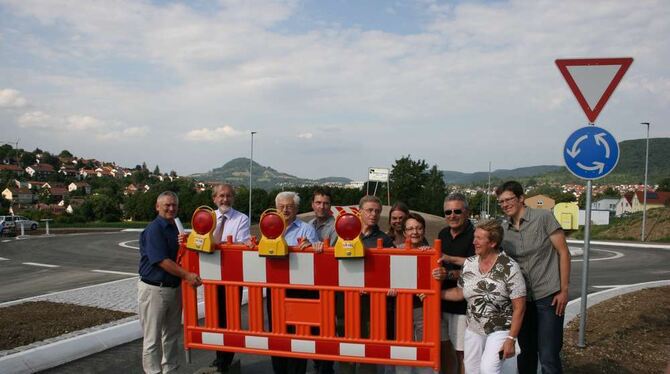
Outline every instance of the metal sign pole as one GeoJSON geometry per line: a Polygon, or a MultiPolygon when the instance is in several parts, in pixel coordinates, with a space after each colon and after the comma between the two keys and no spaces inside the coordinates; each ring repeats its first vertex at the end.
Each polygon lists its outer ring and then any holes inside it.
{"type": "Polygon", "coordinates": [[[581,299],[580,308],[580,321],[579,338],[577,346],[581,348],[585,348],[585,336],[587,313],[587,299],[588,277],[589,260],[590,238],[591,208],[592,181],[588,179],[587,187],[585,218],[583,259],[581,299]]]}

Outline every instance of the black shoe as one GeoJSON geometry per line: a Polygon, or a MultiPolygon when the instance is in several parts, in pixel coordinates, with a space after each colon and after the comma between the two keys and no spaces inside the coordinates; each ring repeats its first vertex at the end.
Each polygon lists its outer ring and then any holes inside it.
{"type": "Polygon", "coordinates": [[[210,365],[210,367],[212,367],[216,368],[218,373],[223,373],[221,374],[228,373],[228,368],[224,367],[225,366],[221,363],[220,363],[218,359],[215,359],[210,365]]]}

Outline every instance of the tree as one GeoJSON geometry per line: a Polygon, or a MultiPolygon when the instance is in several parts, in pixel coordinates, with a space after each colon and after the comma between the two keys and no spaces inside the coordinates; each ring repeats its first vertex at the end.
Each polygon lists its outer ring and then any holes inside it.
{"type": "Polygon", "coordinates": [[[659,187],[658,185],[657,191],[664,192],[670,192],[670,177],[662,179],[659,183],[659,187]]]}
{"type": "Polygon", "coordinates": [[[69,159],[74,157],[72,153],[67,150],[62,150],[59,155],[60,158],[67,158],[69,159]]]}
{"type": "Polygon", "coordinates": [[[154,175],[160,175],[160,170],[158,165],[156,165],[153,172],[154,175]]]}
{"type": "Polygon", "coordinates": [[[421,211],[441,216],[445,194],[446,187],[442,172],[438,170],[436,165],[433,165],[428,173],[426,183],[421,193],[421,211]]]}
{"type": "Polygon", "coordinates": [[[423,205],[421,201],[422,190],[425,188],[428,181],[428,166],[424,160],[415,161],[411,159],[411,154],[396,160],[392,168],[389,178],[392,201],[404,201],[410,208],[419,210],[423,205]]]}

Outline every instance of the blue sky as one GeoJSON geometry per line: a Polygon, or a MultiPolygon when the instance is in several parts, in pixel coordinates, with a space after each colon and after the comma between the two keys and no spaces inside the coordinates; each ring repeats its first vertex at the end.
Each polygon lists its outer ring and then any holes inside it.
{"type": "Polygon", "coordinates": [[[208,171],[236,157],[249,155],[250,131],[256,131],[254,157],[259,163],[302,177],[342,176],[363,180],[369,167],[391,166],[395,160],[408,153],[442,169],[469,172],[487,170],[489,160],[495,169],[562,163],[562,146],[570,133],[588,122],[553,62],[558,58],[587,57],[634,57],[635,61],[596,122],[620,140],[638,139],[646,134],[639,122],[652,122],[651,137],[670,137],[670,70],[666,69],[670,56],[670,2],[664,1],[411,1],[116,1],[62,1],[0,0],[0,140],[31,150],[37,147],[57,153],[64,148],[80,156],[111,160],[130,167],[143,162],[183,174],[208,171]]]}

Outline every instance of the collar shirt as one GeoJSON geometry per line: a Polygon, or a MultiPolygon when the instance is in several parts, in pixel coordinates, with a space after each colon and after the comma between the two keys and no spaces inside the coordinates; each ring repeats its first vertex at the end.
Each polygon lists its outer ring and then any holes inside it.
{"type": "Polygon", "coordinates": [[[551,242],[550,237],[555,231],[561,229],[560,225],[550,211],[526,207],[524,215],[520,219],[519,230],[516,229],[509,218],[503,222],[504,236],[501,248],[519,264],[526,281],[528,296],[529,300],[537,300],[552,295],[560,290],[560,280],[559,257],[551,242]]]}
{"type": "Polygon", "coordinates": [[[151,281],[168,285],[177,285],[181,282],[180,278],[169,273],[162,269],[158,264],[165,259],[176,261],[178,250],[178,231],[175,224],[159,216],[158,216],[141,232],[139,241],[140,249],[140,254],[139,273],[140,277],[151,281]]]}
{"type": "Polygon", "coordinates": [[[313,226],[297,218],[290,224],[289,224],[284,235],[285,240],[289,246],[297,246],[299,243],[299,238],[303,238],[311,243],[315,243],[320,242],[319,238],[316,231],[313,226]]]}
{"type": "MultiPolygon", "coordinates": [[[[449,225],[441,230],[437,237],[441,240],[442,252],[447,255],[467,258],[475,255],[473,242],[474,238],[474,227],[470,220],[466,220],[466,226],[462,232],[453,237],[449,225]]],[[[448,313],[466,315],[466,301],[450,301],[442,300],[442,310],[448,313]]],[[[452,288],[457,286],[457,280],[444,279],[442,283],[442,289],[452,288]]],[[[445,267],[448,270],[460,270],[461,266],[453,264],[446,264],[445,267]]]]}
{"type": "Polygon", "coordinates": [[[361,240],[365,248],[377,248],[377,239],[382,239],[383,243],[383,248],[394,248],[395,246],[392,238],[382,231],[381,231],[377,225],[376,225],[371,228],[370,233],[366,235],[361,232],[361,240]]]}
{"type": "Polygon", "coordinates": [[[329,244],[332,248],[337,243],[338,236],[335,230],[335,219],[333,216],[329,216],[325,222],[320,222],[315,218],[309,221],[309,224],[314,227],[321,242],[326,238],[329,238],[329,244]]]}
{"type": "MultiPolygon", "coordinates": [[[[217,238],[222,242],[226,242],[228,237],[232,235],[233,243],[244,243],[250,239],[249,222],[248,216],[232,208],[222,215],[226,217],[221,238],[217,238]]],[[[219,218],[222,214],[218,209],[216,210],[217,226],[220,222],[219,218]]]]}

